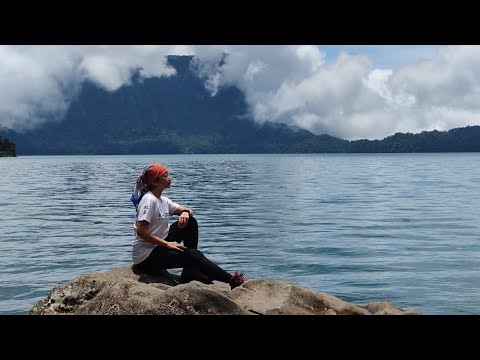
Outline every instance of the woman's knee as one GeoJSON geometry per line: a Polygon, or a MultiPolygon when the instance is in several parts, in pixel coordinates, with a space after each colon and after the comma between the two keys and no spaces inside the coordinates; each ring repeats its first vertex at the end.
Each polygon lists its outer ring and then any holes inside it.
{"type": "Polygon", "coordinates": [[[191,216],[189,219],[188,224],[190,226],[197,227],[198,229],[198,223],[195,217],[191,216]]]}
{"type": "Polygon", "coordinates": [[[197,232],[198,230],[198,223],[194,216],[190,217],[186,227],[189,231],[193,231],[197,232]]]}

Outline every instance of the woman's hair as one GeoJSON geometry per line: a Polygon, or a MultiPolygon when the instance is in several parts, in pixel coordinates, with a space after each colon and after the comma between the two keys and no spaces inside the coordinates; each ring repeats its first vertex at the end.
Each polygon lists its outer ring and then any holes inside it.
{"type": "Polygon", "coordinates": [[[138,207],[138,205],[142,198],[147,192],[151,190],[151,186],[156,182],[159,177],[169,170],[162,164],[154,163],[145,169],[138,177],[135,184],[130,200],[134,203],[136,210],[138,207]]]}

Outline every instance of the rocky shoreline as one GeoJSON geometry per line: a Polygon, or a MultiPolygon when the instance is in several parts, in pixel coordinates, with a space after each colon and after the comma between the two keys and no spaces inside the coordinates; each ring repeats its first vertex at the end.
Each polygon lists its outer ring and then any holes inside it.
{"type": "Polygon", "coordinates": [[[208,285],[195,281],[181,285],[178,276],[166,272],[154,277],[138,273],[133,266],[123,266],[105,272],[88,274],[78,277],[66,284],[57,286],[31,308],[28,315],[55,315],[59,314],[86,315],[234,315],[421,315],[416,310],[402,309],[387,301],[373,302],[366,304],[353,304],[326,293],[311,290],[284,281],[272,280],[252,280],[233,290],[226,284],[218,283],[208,285]]]}

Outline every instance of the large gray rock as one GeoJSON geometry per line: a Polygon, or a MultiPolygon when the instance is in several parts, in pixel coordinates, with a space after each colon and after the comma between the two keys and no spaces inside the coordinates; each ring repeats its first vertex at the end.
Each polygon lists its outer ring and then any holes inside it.
{"type": "Polygon", "coordinates": [[[338,315],[362,315],[367,312],[355,305],[349,303],[327,294],[310,290],[282,281],[253,280],[244,284],[233,291],[231,297],[244,308],[259,314],[268,315],[338,315]]]}
{"type": "Polygon", "coordinates": [[[133,267],[125,266],[101,273],[94,273],[78,277],[67,284],[57,286],[33,306],[28,314],[35,315],[62,314],[88,314],[92,315],[121,314],[196,315],[212,314],[245,315],[259,314],[268,315],[352,315],[375,314],[387,315],[392,314],[420,314],[412,310],[403,310],[388,302],[378,302],[361,305],[352,304],[325,293],[317,292],[282,281],[262,280],[252,280],[233,290],[226,284],[218,283],[207,285],[194,281],[187,284],[181,284],[178,277],[166,271],[155,277],[137,273],[133,267]]]}

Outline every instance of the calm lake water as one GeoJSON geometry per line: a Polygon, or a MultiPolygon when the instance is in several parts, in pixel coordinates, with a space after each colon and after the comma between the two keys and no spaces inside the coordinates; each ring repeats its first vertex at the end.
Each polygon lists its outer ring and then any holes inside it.
{"type": "Polygon", "coordinates": [[[193,207],[200,226],[200,250],[228,271],[243,270],[248,278],[279,279],[331,294],[349,302],[362,303],[387,300],[403,308],[412,308],[427,314],[480,314],[480,153],[448,153],[442,154],[211,155],[73,156],[23,156],[15,158],[0,158],[0,314],[24,314],[54,286],[68,282],[78,276],[131,264],[131,246],[135,209],[129,198],[137,175],[151,162],[161,162],[169,167],[173,180],[171,188],[163,193],[175,201],[193,207]]]}

